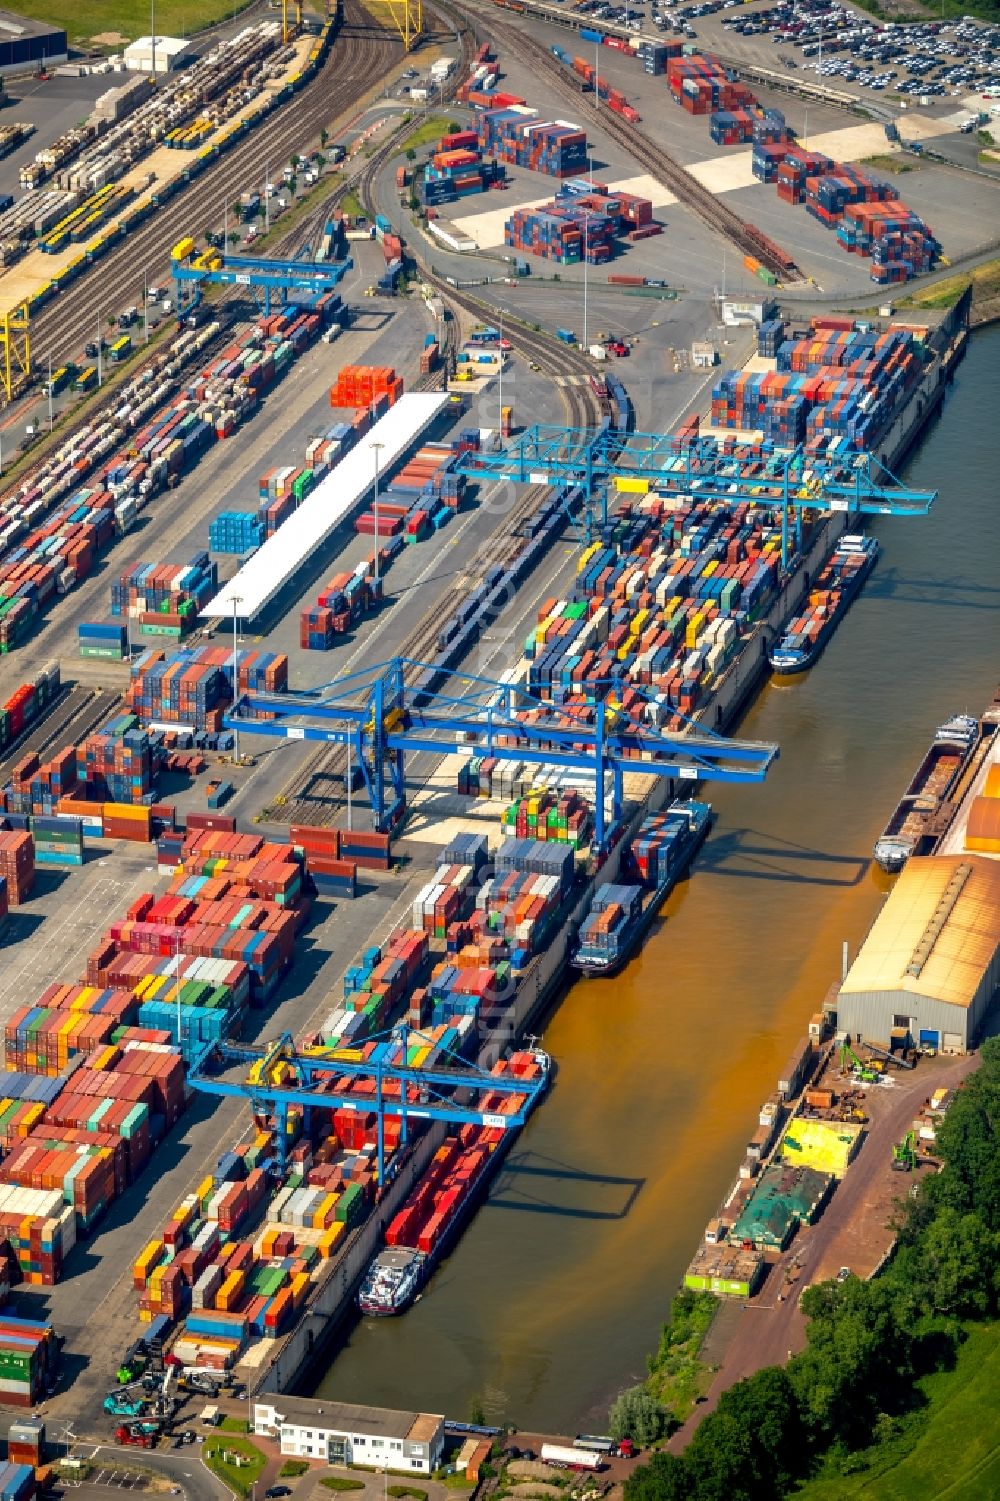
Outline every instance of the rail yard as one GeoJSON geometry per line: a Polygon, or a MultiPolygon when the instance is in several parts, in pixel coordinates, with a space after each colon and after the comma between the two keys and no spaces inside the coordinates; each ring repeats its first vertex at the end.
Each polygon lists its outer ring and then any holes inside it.
{"type": "MultiPolygon", "coordinates": [[[[896,789],[849,883],[870,891],[821,955],[825,992],[803,982],[827,893],[786,926],[766,880],[823,885],[821,851],[809,875],[776,877],[763,853],[742,872],[759,890],[759,916],[797,970],[796,1020],[739,1022],[751,958],[731,979],[716,1061],[753,1058],[743,1086],[712,1107],[712,1058],[687,1054],[706,956],[683,950],[678,913],[750,848],[754,799],[794,798],[803,767],[788,734],[822,737],[812,776],[838,776],[845,704],[822,696],[873,600],[908,601],[893,542],[956,512],[963,481],[920,466],[926,434],[944,432],[972,350],[969,293],[932,305],[935,282],[995,251],[1000,183],[988,150],[972,161],[960,138],[990,129],[993,89],[971,63],[888,119],[848,65],[810,78],[725,22],[542,0],[438,0],[424,12],[344,0],[321,16],[257,11],[163,50],[162,73],[129,71],[133,50],[6,82],[24,117],[0,166],[0,308],[4,346],[0,484],[0,1404],[10,1408],[10,1496],[28,1501],[53,1443],[182,1448],[194,1420],[245,1413],[269,1487],[281,1456],[436,1473],[446,1454],[474,1480],[501,1425],[564,1428],[572,1413],[532,1402],[461,1313],[464,1369],[426,1342],[426,1387],[410,1361],[466,1278],[499,1277],[543,1344],[561,1281],[582,1325],[597,1275],[556,1233],[561,1221],[608,1221],[643,1278],[656,1188],[638,1173],[646,1142],[686,1178],[691,1213],[712,1216],[696,1247],[685,1220],[647,1279],[656,1308],[680,1285],[717,1296],[729,1344],[705,1411],[731,1382],[803,1344],[802,1286],[842,1276],[876,1277],[895,1251],[889,1216],[898,1190],[938,1170],[935,1136],[994,1022],[1000,936],[1000,714],[988,650],[946,703],[933,669],[945,632],[921,618],[929,682],[901,730],[916,771],[887,737],[874,785],[896,789]],[[663,945],[676,945],[656,986],[685,1076],[668,1075],[692,1127],[640,1125],[637,1163],[605,1171],[550,1135],[565,1114],[631,1118],[644,1048],[631,1001],[663,945]],[[497,1202],[537,1211],[537,1279],[496,1231],[497,1202]],[[416,1411],[462,1395],[495,1427],[416,1411]],[[727,1168],[714,1107],[747,1142],[727,1168]],[[568,1013],[603,1018],[575,1050],[568,1013]]],[[[609,1332],[624,1290],[612,1289],[602,1330],[612,1368],[573,1393],[581,1429],[639,1357],[609,1332]]],[[[540,1455],[552,1468],[601,1468],[612,1452],[579,1441],[540,1455]]],[[[981,59],[991,44],[965,21],[955,43],[981,59]]],[[[635,1457],[616,1434],[615,1478],[635,1457]]]]}

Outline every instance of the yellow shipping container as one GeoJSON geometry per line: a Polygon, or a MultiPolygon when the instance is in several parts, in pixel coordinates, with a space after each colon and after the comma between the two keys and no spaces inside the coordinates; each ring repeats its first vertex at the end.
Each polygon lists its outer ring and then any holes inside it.
{"type": "Polygon", "coordinates": [[[313,1211],[311,1228],[325,1230],[334,1211],[340,1195],[332,1192],[325,1197],[313,1211]]]}
{"type": "Polygon", "coordinates": [[[307,1296],[311,1280],[308,1273],[300,1273],[293,1277],[291,1283],[291,1290],[294,1307],[298,1308],[307,1296]]]}
{"type": "Polygon", "coordinates": [[[149,817],[149,809],[141,805],[124,804],[107,802],[104,805],[104,817],[108,819],[119,819],[135,821],[146,821],[149,817]]]}
{"type": "Polygon", "coordinates": [[[184,260],[195,250],[195,242],[190,236],[186,236],[176,243],[171,252],[171,258],[174,260],[184,260]]]}
{"type": "Polygon", "coordinates": [[[576,571],[578,573],[584,570],[591,559],[592,559],[600,552],[602,544],[600,542],[591,544],[583,550],[578,560],[576,571]]]}
{"type": "Polygon", "coordinates": [[[346,1229],[346,1225],[342,1222],[336,1222],[325,1231],[318,1242],[318,1249],[324,1260],[332,1255],[337,1242],[346,1229]]]}
{"type": "Polygon", "coordinates": [[[243,1292],[246,1282],[246,1273],[240,1269],[227,1275],[217,1294],[217,1306],[220,1311],[232,1311],[235,1304],[243,1292]]]}
{"type": "Polygon", "coordinates": [[[1000,761],[989,768],[982,790],[982,796],[989,798],[1000,798],[1000,761]]]}
{"type": "Polygon", "coordinates": [[[620,493],[626,493],[647,494],[649,490],[649,480],[645,478],[615,475],[615,489],[620,493]]]}

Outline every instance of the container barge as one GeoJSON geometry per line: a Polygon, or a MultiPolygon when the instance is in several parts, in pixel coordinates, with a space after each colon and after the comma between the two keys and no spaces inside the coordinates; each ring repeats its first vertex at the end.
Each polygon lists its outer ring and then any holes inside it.
{"type": "MultiPolygon", "coordinates": [[[[390,1222],[386,1232],[386,1248],[377,1255],[365,1275],[356,1301],[366,1316],[383,1317],[401,1314],[413,1303],[455,1241],[497,1171],[513,1138],[513,1133],[499,1126],[466,1127],[456,1136],[448,1137],[432,1158],[430,1168],[390,1222]]],[[[548,1080],[551,1061],[543,1051],[515,1053],[509,1061],[498,1066],[501,1071],[548,1080]]],[[[502,1114],[508,1105],[523,1102],[524,1096],[498,1096],[485,1107],[502,1114]]]]}
{"type": "Polygon", "coordinates": [[[956,715],[937,728],[933,740],[874,848],[874,858],[882,870],[889,874],[898,874],[912,855],[924,853],[936,837],[932,824],[942,805],[951,795],[974,754],[980,735],[980,722],[970,715],[956,715]]]}
{"type": "Polygon", "coordinates": [[[816,662],[875,565],[879,550],[876,538],[857,534],[849,534],[841,537],[817,579],[805,607],[788,624],[779,639],[769,650],[769,663],[776,674],[786,676],[804,672],[816,662]]]}
{"type": "Polygon", "coordinates": [[[579,929],[569,963],[574,970],[586,976],[612,977],[618,973],[638,949],[667,896],[689,866],[698,848],[707,836],[713,818],[709,803],[675,800],[664,814],[650,814],[642,823],[625,857],[626,875],[637,877],[637,884],[603,884],[597,887],[588,913],[579,929]]]}

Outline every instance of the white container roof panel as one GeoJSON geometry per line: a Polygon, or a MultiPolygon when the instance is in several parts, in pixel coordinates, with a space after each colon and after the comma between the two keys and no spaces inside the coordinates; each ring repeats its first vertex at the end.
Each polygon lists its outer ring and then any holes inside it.
{"type": "Polygon", "coordinates": [[[449,401],[445,393],[406,393],[325,476],[296,511],[279,528],[200,612],[202,618],[232,617],[235,603],[239,619],[252,620],[275,596],[300,567],[374,488],[376,455],[371,445],[380,442],[379,467],[380,478],[388,473],[449,401]]]}

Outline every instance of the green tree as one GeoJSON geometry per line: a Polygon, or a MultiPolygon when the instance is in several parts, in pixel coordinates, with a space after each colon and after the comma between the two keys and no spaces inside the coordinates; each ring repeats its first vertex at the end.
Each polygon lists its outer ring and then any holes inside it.
{"type": "Polygon", "coordinates": [[[979,1216],[973,1213],[962,1215],[950,1205],[943,1205],[930,1223],[921,1239],[916,1262],[921,1284],[931,1311],[958,1316],[981,1316],[990,1311],[995,1298],[994,1279],[1000,1236],[988,1230],[979,1216]]]}
{"type": "Polygon", "coordinates": [[[909,1394],[913,1373],[914,1338],[911,1322],[897,1322],[904,1309],[891,1283],[883,1279],[868,1284],[852,1276],[844,1284],[822,1283],[805,1290],[801,1305],[808,1319],[806,1349],[789,1363],[788,1368],[806,1431],[814,1440],[832,1442],[840,1440],[854,1446],[865,1441],[878,1412],[895,1408],[909,1394]]]}
{"type": "Polygon", "coordinates": [[[642,1447],[646,1447],[662,1436],[666,1426],[668,1416],[664,1408],[643,1385],[637,1385],[621,1393],[612,1405],[609,1415],[610,1435],[617,1440],[629,1437],[642,1447]]]}
{"type": "Polygon", "coordinates": [[[1000,1038],[992,1037],[982,1043],[980,1065],[960,1090],[938,1128],[936,1146],[945,1163],[943,1172],[925,1185],[925,1191],[934,1204],[947,1204],[961,1212],[976,1212],[990,1231],[1000,1230],[1000,1038]]]}
{"type": "Polygon", "coordinates": [[[486,1422],[485,1410],[482,1401],[478,1396],[471,1400],[469,1410],[469,1422],[476,1426],[484,1426],[486,1422]]]}
{"type": "Polygon", "coordinates": [[[795,1394],[787,1373],[779,1367],[766,1367],[724,1392],[715,1411],[700,1425],[685,1455],[692,1478],[695,1496],[701,1501],[751,1501],[783,1495],[804,1467],[806,1447],[795,1394]]]}
{"type": "Polygon", "coordinates": [[[696,1501],[691,1472],[684,1458],[658,1451],[651,1455],[648,1462],[634,1469],[625,1481],[624,1490],[625,1501],[696,1501]]]}
{"type": "Polygon", "coordinates": [[[412,162],[416,160],[417,154],[416,150],[412,146],[407,148],[405,155],[407,161],[412,162]]]}
{"type": "Polygon", "coordinates": [[[329,138],[329,132],[326,127],[322,127],[319,133],[320,144],[323,149],[326,145],[329,138]]]}

